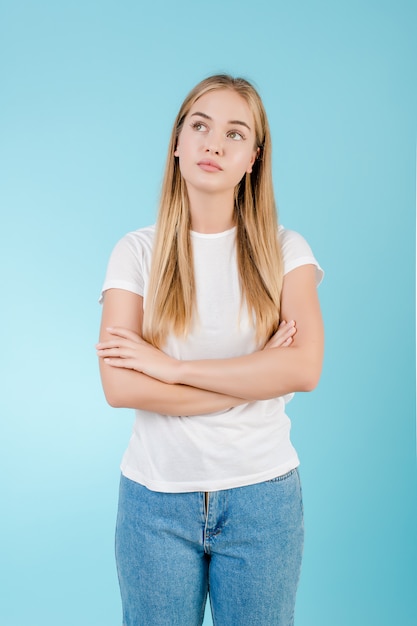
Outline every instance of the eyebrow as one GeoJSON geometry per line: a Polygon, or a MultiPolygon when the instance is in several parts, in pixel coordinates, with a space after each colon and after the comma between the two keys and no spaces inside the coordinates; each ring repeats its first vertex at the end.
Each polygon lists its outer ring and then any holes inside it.
{"type": "MultiPolygon", "coordinates": [[[[251,130],[248,124],[245,122],[238,120],[230,120],[229,119],[228,124],[239,125],[246,127],[249,131],[251,130]]],[[[212,120],[212,118],[208,115],[202,112],[194,112],[191,116],[191,117],[196,116],[200,116],[208,120],[212,120]]]]}

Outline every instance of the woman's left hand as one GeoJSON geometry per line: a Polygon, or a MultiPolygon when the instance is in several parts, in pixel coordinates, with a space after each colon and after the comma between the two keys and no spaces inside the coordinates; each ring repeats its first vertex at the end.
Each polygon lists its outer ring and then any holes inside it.
{"type": "Polygon", "coordinates": [[[294,336],[296,333],[296,325],[294,320],[287,322],[282,320],[277,331],[269,340],[266,344],[263,349],[269,349],[273,348],[286,347],[290,346],[293,342],[294,336]]]}
{"type": "Polygon", "coordinates": [[[130,330],[122,328],[106,328],[107,332],[114,338],[101,342],[96,345],[97,355],[101,358],[103,358],[105,363],[113,367],[132,369],[164,382],[173,384],[177,382],[175,374],[177,369],[178,361],[164,353],[147,342],[136,333],[130,330]]]}

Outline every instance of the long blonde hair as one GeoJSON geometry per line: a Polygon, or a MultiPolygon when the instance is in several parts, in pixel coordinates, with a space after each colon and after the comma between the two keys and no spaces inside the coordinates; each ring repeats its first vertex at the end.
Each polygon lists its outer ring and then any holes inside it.
{"type": "Polygon", "coordinates": [[[208,91],[223,89],[232,89],[244,99],[254,115],[256,143],[258,157],[253,165],[251,173],[246,173],[235,189],[235,216],[238,266],[242,295],[253,318],[258,342],[264,342],[278,329],[282,278],[282,263],[278,235],[277,215],[273,190],[271,160],[271,138],[266,114],[260,97],[252,85],[244,79],[223,75],[214,75],[196,85],[183,102],[174,124],[170,142],[162,188],[148,292],[145,305],[143,331],[145,339],[160,348],[170,331],[178,335],[186,335],[192,324],[196,295],[190,233],[190,214],[188,197],[185,182],[181,175],[178,158],[173,156],[184,120],[194,103],[208,91]]]}

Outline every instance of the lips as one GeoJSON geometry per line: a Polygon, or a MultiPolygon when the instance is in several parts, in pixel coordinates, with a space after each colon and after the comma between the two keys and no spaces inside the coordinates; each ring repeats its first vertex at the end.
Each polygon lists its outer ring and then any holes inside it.
{"type": "Polygon", "coordinates": [[[202,169],[205,171],[210,172],[215,172],[222,171],[222,168],[214,161],[208,159],[204,159],[204,160],[199,161],[197,165],[202,169]]]}

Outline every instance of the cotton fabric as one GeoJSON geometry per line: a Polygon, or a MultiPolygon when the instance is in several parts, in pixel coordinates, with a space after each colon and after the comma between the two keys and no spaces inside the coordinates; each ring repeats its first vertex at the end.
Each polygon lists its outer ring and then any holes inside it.
{"type": "MultiPolygon", "coordinates": [[[[290,441],[291,424],[284,408],[294,394],[276,398],[253,402],[221,412],[194,416],[161,415],[153,412],[137,410],[132,435],[121,465],[123,475],[151,490],[169,493],[224,490],[262,482],[285,474],[299,465],[298,456],[290,441]]],[[[191,331],[186,338],[170,335],[163,349],[166,353],[178,359],[227,358],[248,354],[258,349],[254,328],[247,310],[241,303],[236,254],[236,228],[214,234],[191,233],[197,296],[197,310],[191,331]]],[[[128,233],[115,247],[110,259],[102,292],[112,288],[125,289],[143,297],[146,303],[155,227],[151,226],[128,233]]],[[[302,265],[311,264],[315,266],[317,285],[321,280],[323,272],[305,239],[297,233],[280,227],[278,235],[282,249],[285,274],[302,265]]]]}

